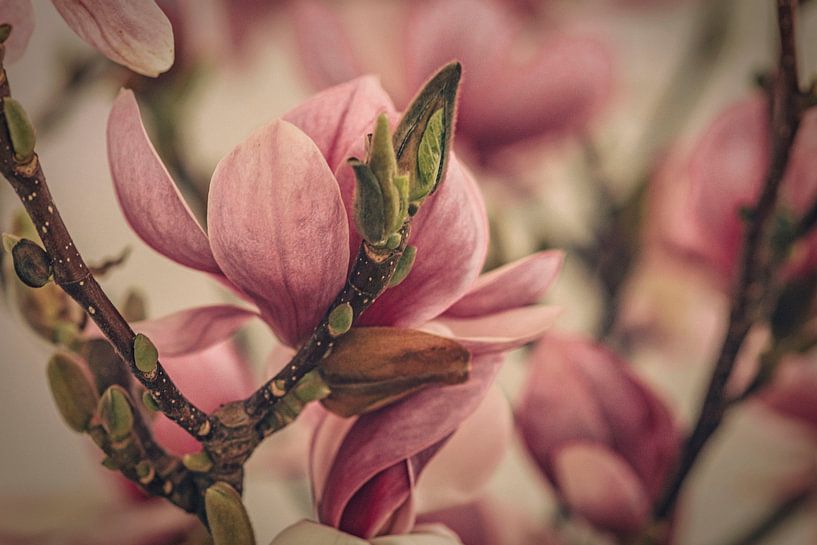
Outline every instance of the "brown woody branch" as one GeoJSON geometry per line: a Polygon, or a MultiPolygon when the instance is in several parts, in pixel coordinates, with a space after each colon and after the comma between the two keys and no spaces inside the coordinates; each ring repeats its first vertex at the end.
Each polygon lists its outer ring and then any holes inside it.
{"type": "Polygon", "coordinates": [[[797,0],[777,0],[777,9],[780,44],[779,66],[771,98],[771,162],[761,194],[746,226],[742,248],[741,271],[733,294],[728,329],[722,344],[699,416],[692,433],[683,449],[676,473],[670,479],[663,495],[655,507],[654,516],[659,519],[667,517],[672,511],[686,478],[709,439],[719,426],[729,404],[724,391],[735,364],[738,353],[751,327],[760,317],[764,295],[763,279],[769,277],[770,251],[768,247],[769,225],[777,203],[779,191],[799,124],[802,104],[798,81],[795,33],[795,19],[797,0]]]}

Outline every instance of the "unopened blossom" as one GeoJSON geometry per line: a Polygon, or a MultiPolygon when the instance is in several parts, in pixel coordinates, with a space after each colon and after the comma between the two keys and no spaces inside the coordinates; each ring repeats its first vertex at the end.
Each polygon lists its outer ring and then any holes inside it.
{"type": "MultiPolygon", "coordinates": [[[[54,6],[69,26],[77,35],[111,60],[141,74],[154,77],[170,68],[174,58],[173,30],[168,19],[153,0],[51,0],[54,6]]],[[[6,46],[6,59],[12,62],[20,58],[34,27],[34,20],[31,0],[0,0],[0,24],[11,24],[12,32],[6,46]]]]}
{"type": "MultiPolygon", "coordinates": [[[[210,187],[207,235],[194,219],[146,136],[133,95],[124,90],[116,100],[108,125],[109,159],[116,189],[126,219],[147,244],[176,262],[208,274],[254,305],[255,310],[237,309],[227,315],[210,307],[190,310],[187,318],[209,324],[206,334],[196,334],[186,323],[172,328],[179,343],[210,344],[230,333],[255,314],[260,315],[283,344],[295,348],[310,334],[346,280],[351,254],[361,243],[352,221],[354,174],[345,159],[363,155],[366,137],[379,113],[397,117],[390,100],[374,78],[366,77],[326,90],[284,116],[261,127],[218,163],[210,187]]],[[[357,535],[381,534],[394,511],[407,502],[417,474],[469,414],[479,406],[498,368],[501,352],[538,338],[551,324],[558,311],[537,303],[557,274],[562,262],[561,252],[541,252],[478,278],[487,249],[487,223],[481,197],[468,172],[452,157],[444,182],[413,219],[409,243],[417,248],[417,260],[403,283],[386,291],[362,316],[359,325],[421,328],[455,339],[473,354],[471,380],[442,392],[428,389],[358,420],[347,420],[351,432],[344,434],[325,421],[321,426],[323,433],[336,439],[338,448],[360,452],[361,456],[335,456],[336,448],[324,449],[318,463],[327,470],[319,490],[321,521],[343,528],[343,514],[369,513],[372,519],[354,523],[357,535]],[[385,499],[378,497],[381,472],[394,487],[385,499]],[[407,433],[383,435],[396,419],[407,433]],[[377,501],[368,503],[373,491],[377,501]]],[[[413,519],[413,509],[406,506],[407,522],[413,519]]]]}
{"type": "Polygon", "coordinates": [[[555,28],[525,28],[529,21],[510,3],[497,0],[428,0],[397,2],[369,1],[337,4],[310,0],[291,4],[302,62],[310,80],[320,89],[372,70],[383,75],[385,87],[400,105],[405,105],[415,89],[440,65],[455,58],[461,60],[464,67],[458,123],[458,149],[475,163],[490,164],[495,155],[515,144],[560,140],[584,131],[608,101],[611,88],[611,56],[606,46],[586,33],[555,28]]]}
{"type": "MultiPolygon", "coordinates": [[[[766,180],[770,164],[770,133],[767,100],[759,93],[732,104],[721,113],[696,141],[686,158],[677,157],[673,160],[674,170],[663,169],[661,175],[666,178],[665,185],[672,183],[684,189],[675,201],[676,212],[672,214],[674,225],[668,226],[667,239],[677,250],[705,266],[718,284],[727,289],[737,274],[745,224],[766,180]]],[[[817,170],[815,161],[817,146],[817,108],[805,112],[795,140],[780,191],[782,212],[789,215],[789,220],[795,222],[817,198],[817,170]]],[[[795,248],[793,255],[797,269],[812,268],[816,263],[813,236],[795,248]]]]}
{"type": "Polygon", "coordinates": [[[627,534],[639,530],[648,519],[650,507],[659,494],[679,448],[679,433],[667,408],[634,374],[627,364],[606,349],[584,339],[549,336],[538,343],[529,360],[531,367],[516,414],[517,422],[528,449],[544,474],[552,482],[563,502],[598,528],[618,534],[627,534]]]}

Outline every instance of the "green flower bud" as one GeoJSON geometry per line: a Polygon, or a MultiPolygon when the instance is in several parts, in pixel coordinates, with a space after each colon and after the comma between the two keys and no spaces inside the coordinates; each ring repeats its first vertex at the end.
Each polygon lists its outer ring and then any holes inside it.
{"type": "Polygon", "coordinates": [[[320,374],[317,370],[313,370],[305,375],[294,387],[291,392],[296,398],[305,403],[316,401],[323,399],[330,394],[329,388],[323,380],[320,374]]]}
{"type": "Polygon", "coordinates": [[[158,352],[156,347],[148,337],[138,332],[134,338],[133,347],[133,354],[136,367],[143,373],[147,375],[151,374],[156,370],[158,363],[158,352]]]}
{"type": "Polygon", "coordinates": [[[79,363],[66,353],[58,352],[50,360],[47,367],[47,375],[50,388],[58,409],[63,418],[70,428],[78,432],[86,431],[97,407],[97,395],[93,387],[83,371],[79,363]]]}
{"type": "Polygon", "coordinates": [[[461,73],[461,66],[455,62],[444,67],[430,79],[409,106],[394,133],[393,140],[396,151],[399,171],[409,173],[410,188],[408,194],[411,201],[419,201],[436,191],[445,174],[453,137],[453,125],[457,95],[461,73]]]}
{"type": "Polygon", "coordinates": [[[328,327],[329,333],[333,338],[344,334],[351,328],[354,318],[354,313],[351,306],[348,302],[337,306],[330,312],[328,319],[328,327]]]}
{"type": "Polygon", "coordinates": [[[52,275],[52,268],[51,259],[45,251],[37,244],[27,239],[21,239],[12,249],[12,254],[15,272],[24,284],[30,287],[39,288],[48,283],[52,275]]]}
{"type": "Polygon", "coordinates": [[[33,157],[35,144],[35,134],[34,129],[29,119],[28,115],[20,103],[11,97],[5,97],[3,100],[4,112],[15,156],[15,160],[22,163],[26,163],[33,157]]]}
{"type": "Polygon", "coordinates": [[[224,482],[217,482],[207,489],[205,493],[205,509],[214,545],[255,545],[255,538],[249,517],[244,507],[239,494],[233,487],[224,482]]]}
{"type": "Polygon", "coordinates": [[[367,165],[356,160],[350,160],[350,164],[355,172],[356,181],[354,201],[354,214],[356,226],[359,233],[364,239],[372,243],[376,243],[383,240],[386,236],[386,225],[384,201],[380,185],[375,175],[367,165]]]}
{"type": "Polygon", "coordinates": [[[133,413],[127,392],[121,386],[112,386],[107,389],[99,400],[97,408],[97,413],[101,421],[103,426],[112,439],[116,441],[124,439],[132,432],[134,420],[133,413]]]}
{"type": "Polygon", "coordinates": [[[182,459],[184,466],[191,471],[201,473],[207,473],[213,466],[213,462],[209,455],[206,451],[200,451],[196,453],[185,454],[182,459]]]}
{"type": "Polygon", "coordinates": [[[416,256],[417,248],[414,246],[407,246],[403,252],[387,287],[394,287],[403,282],[410,272],[413,266],[416,256]]]}
{"type": "Polygon", "coordinates": [[[345,417],[365,413],[386,405],[433,384],[457,384],[467,380],[470,364],[470,353],[453,340],[414,330],[384,327],[367,328],[355,328],[336,341],[333,351],[322,361],[319,372],[332,393],[321,402],[328,410],[345,417]]]}

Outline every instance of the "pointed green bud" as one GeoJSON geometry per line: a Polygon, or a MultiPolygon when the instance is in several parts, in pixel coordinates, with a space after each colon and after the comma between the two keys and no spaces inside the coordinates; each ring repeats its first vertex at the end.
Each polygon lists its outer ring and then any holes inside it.
{"type": "Polygon", "coordinates": [[[0,24],[0,43],[4,43],[10,35],[12,30],[12,25],[8,24],[9,23],[0,24]]]}
{"type": "Polygon", "coordinates": [[[306,403],[323,399],[330,394],[329,388],[323,380],[318,370],[313,370],[305,375],[295,386],[292,391],[293,395],[303,402],[306,403]]]}
{"type": "Polygon", "coordinates": [[[21,239],[12,249],[12,254],[15,272],[22,282],[30,287],[37,288],[42,287],[49,282],[53,271],[50,257],[39,245],[27,239],[21,239]]]}
{"type": "Polygon", "coordinates": [[[329,334],[333,337],[339,336],[345,333],[351,328],[354,318],[354,313],[351,306],[348,302],[339,305],[330,312],[328,319],[328,328],[329,334]]]}
{"type": "Polygon", "coordinates": [[[4,249],[7,253],[11,254],[14,246],[21,241],[20,237],[7,233],[3,233],[2,236],[4,249]]]}
{"type": "Polygon", "coordinates": [[[410,183],[410,177],[406,175],[401,175],[399,176],[395,176],[393,182],[397,192],[399,200],[399,206],[398,213],[390,229],[392,232],[396,232],[402,225],[409,215],[410,197],[409,199],[410,183]]]}
{"type": "Polygon", "coordinates": [[[391,182],[397,171],[397,162],[389,128],[388,117],[382,112],[377,119],[375,130],[371,142],[368,164],[377,179],[380,180],[381,186],[391,182]]]}
{"type": "Polygon", "coordinates": [[[356,227],[360,235],[370,243],[376,243],[383,240],[386,236],[386,220],[383,196],[379,183],[375,175],[367,165],[356,160],[350,160],[350,164],[354,170],[356,178],[356,183],[354,201],[356,227]]]}
{"type": "Polygon", "coordinates": [[[138,332],[134,338],[133,349],[134,360],[137,368],[143,373],[147,375],[151,374],[156,370],[158,363],[158,352],[156,347],[148,337],[138,332]]]}
{"type": "Polygon", "coordinates": [[[200,451],[195,453],[185,454],[182,459],[184,466],[191,471],[201,473],[207,473],[213,466],[213,462],[207,451],[200,451]]]}
{"type": "Polygon", "coordinates": [[[394,132],[393,141],[396,151],[399,171],[409,173],[410,179],[409,197],[411,201],[419,201],[436,191],[445,174],[453,137],[453,127],[461,70],[459,63],[454,62],[444,67],[430,79],[409,106],[394,132]]]}
{"type": "Polygon", "coordinates": [[[400,284],[409,274],[413,266],[416,256],[417,248],[414,246],[408,246],[405,249],[399,260],[394,272],[389,282],[388,287],[394,287],[400,284]]]}
{"type": "Polygon", "coordinates": [[[133,412],[126,392],[121,386],[112,386],[106,390],[100,399],[97,408],[97,413],[101,421],[104,428],[114,441],[124,439],[131,433],[134,421],[133,412]]]}
{"type": "Polygon", "coordinates": [[[35,134],[34,129],[29,119],[28,115],[20,103],[11,97],[5,97],[3,100],[4,112],[16,161],[23,163],[27,162],[33,157],[35,144],[35,134]]]}
{"type": "Polygon", "coordinates": [[[153,412],[157,412],[161,410],[156,400],[153,395],[149,391],[145,391],[142,396],[142,401],[146,408],[153,412]]]}
{"type": "Polygon", "coordinates": [[[395,232],[388,236],[386,243],[386,247],[391,250],[397,249],[402,241],[402,236],[399,232],[395,232]]]}
{"type": "Polygon", "coordinates": [[[66,353],[59,352],[50,359],[47,368],[47,375],[50,388],[58,409],[63,418],[70,428],[78,432],[86,431],[95,412],[97,405],[97,395],[93,387],[83,371],[79,363],[66,353]]]}
{"type": "Polygon", "coordinates": [[[430,117],[420,142],[417,159],[417,177],[416,184],[412,187],[409,197],[412,201],[418,200],[423,198],[432,192],[438,180],[442,179],[442,174],[439,170],[442,162],[442,149],[444,145],[443,109],[439,108],[430,117]]]}
{"type": "Polygon", "coordinates": [[[233,487],[224,482],[217,482],[207,489],[205,493],[205,509],[214,545],[255,545],[255,538],[249,517],[238,493],[233,487]]]}

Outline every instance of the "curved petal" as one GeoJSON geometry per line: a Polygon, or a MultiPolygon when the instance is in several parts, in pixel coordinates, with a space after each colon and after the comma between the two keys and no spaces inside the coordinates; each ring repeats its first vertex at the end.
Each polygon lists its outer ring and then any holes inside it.
{"type": "Polygon", "coordinates": [[[442,318],[432,323],[441,323],[453,334],[449,335],[475,355],[502,352],[518,348],[543,336],[551,327],[561,312],[561,307],[539,305],[517,308],[481,317],[468,319],[442,318]]]}
{"type": "Polygon", "coordinates": [[[0,0],[0,24],[10,24],[12,27],[12,31],[8,38],[4,43],[5,51],[4,61],[8,63],[12,63],[18,60],[22,55],[26,48],[34,28],[34,15],[31,0],[0,0]]]}
{"type": "Polygon", "coordinates": [[[778,367],[773,381],[759,397],[767,406],[789,417],[799,420],[817,433],[817,362],[806,357],[789,357],[778,367]]]}
{"type": "Polygon", "coordinates": [[[452,155],[448,173],[440,190],[425,203],[413,221],[409,244],[418,247],[416,260],[407,278],[398,286],[388,289],[362,316],[360,325],[393,325],[403,327],[415,327],[437,316],[459,299],[475,281],[484,262],[488,241],[487,218],[482,197],[471,176],[452,155]]]}
{"type": "MultiPolygon", "coordinates": [[[[224,403],[244,398],[254,391],[254,382],[248,365],[236,348],[232,341],[226,341],[199,352],[179,357],[162,359],[162,364],[179,389],[195,404],[204,411],[211,412],[224,403]]],[[[175,454],[183,454],[200,450],[201,444],[173,422],[159,413],[152,424],[154,435],[160,444],[175,454]]]]}
{"type": "Polygon", "coordinates": [[[185,356],[203,350],[228,339],[250,319],[259,315],[255,312],[231,305],[214,305],[183,310],[160,318],[137,322],[132,324],[134,331],[147,335],[158,349],[161,358],[185,356]]]}
{"type": "Polygon", "coordinates": [[[543,251],[513,262],[481,275],[467,293],[445,312],[445,317],[476,317],[536,303],[546,292],[558,275],[564,262],[565,253],[561,251],[543,251]]]}
{"type": "Polygon", "coordinates": [[[85,41],[96,48],[111,60],[141,74],[154,77],[167,70],[172,66],[174,58],[174,48],[173,31],[169,20],[153,0],[51,0],[68,25],[85,41]]]}
{"type": "Polygon", "coordinates": [[[363,73],[348,36],[335,12],[326,3],[312,0],[303,0],[290,3],[288,7],[295,30],[301,64],[312,84],[319,89],[345,82],[363,73]]]}
{"type": "Polygon", "coordinates": [[[466,504],[462,504],[443,510],[418,516],[418,520],[426,523],[431,522],[443,524],[455,532],[463,544],[471,545],[517,545],[526,544],[549,545],[564,545],[555,536],[552,529],[545,529],[537,519],[517,502],[510,501],[503,497],[501,501],[493,496],[466,504]]]}
{"type": "MultiPolygon", "coordinates": [[[[454,386],[446,386],[442,396],[439,388],[429,388],[401,401],[358,418],[345,435],[337,449],[331,453],[333,457],[320,497],[319,512],[321,520],[332,525],[338,525],[348,503],[364,485],[381,472],[418,454],[444,440],[476,409],[498,370],[501,359],[494,357],[483,357],[474,360],[471,376],[466,383],[454,386]]],[[[313,467],[325,467],[326,460],[313,457],[313,467]]],[[[318,435],[325,433],[333,434],[333,429],[324,425],[318,431],[318,435]]],[[[321,439],[316,437],[316,446],[321,439]]]]}
{"type": "Polygon", "coordinates": [[[373,121],[381,112],[394,113],[394,106],[375,76],[365,76],[331,88],[319,93],[286,114],[283,119],[298,127],[313,140],[333,171],[337,170],[349,156],[349,150],[358,147],[362,148],[373,121]]]}
{"type": "Polygon", "coordinates": [[[302,520],[283,530],[269,545],[301,545],[305,544],[324,545],[368,545],[369,542],[364,540],[340,531],[332,527],[320,524],[312,521],[302,520]]]}
{"type": "Polygon", "coordinates": [[[141,120],[138,106],[132,91],[122,89],[116,99],[108,119],[107,133],[108,155],[111,173],[119,202],[127,221],[144,242],[163,255],[183,265],[199,270],[214,273],[221,272],[211,252],[207,237],[192,214],[149,140],[141,120]]]}
{"type": "Polygon", "coordinates": [[[347,220],[337,183],[315,144],[300,129],[285,121],[277,120],[259,129],[220,162],[213,176],[209,196],[208,221],[213,253],[226,276],[256,301],[265,319],[283,342],[295,346],[317,323],[329,304],[345,282],[349,256],[347,220]]]}
{"type": "Polygon", "coordinates": [[[648,497],[639,480],[630,467],[615,453],[603,446],[583,443],[577,443],[563,447],[555,456],[554,462],[556,481],[567,504],[595,525],[614,532],[626,533],[640,529],[648,517],[650,505],[648,497]]]}
{"type": "Polygon", "coordinates": [[[442,449],[430,462],[419,479],[415,491],[415,500],[419,513],[436,511],[463,504],[476,499],[492,476],[505,455],[513,433],[513,419],[508,401],[498,386],[493,385],[474,413],[465,419],[442,449]]]}

